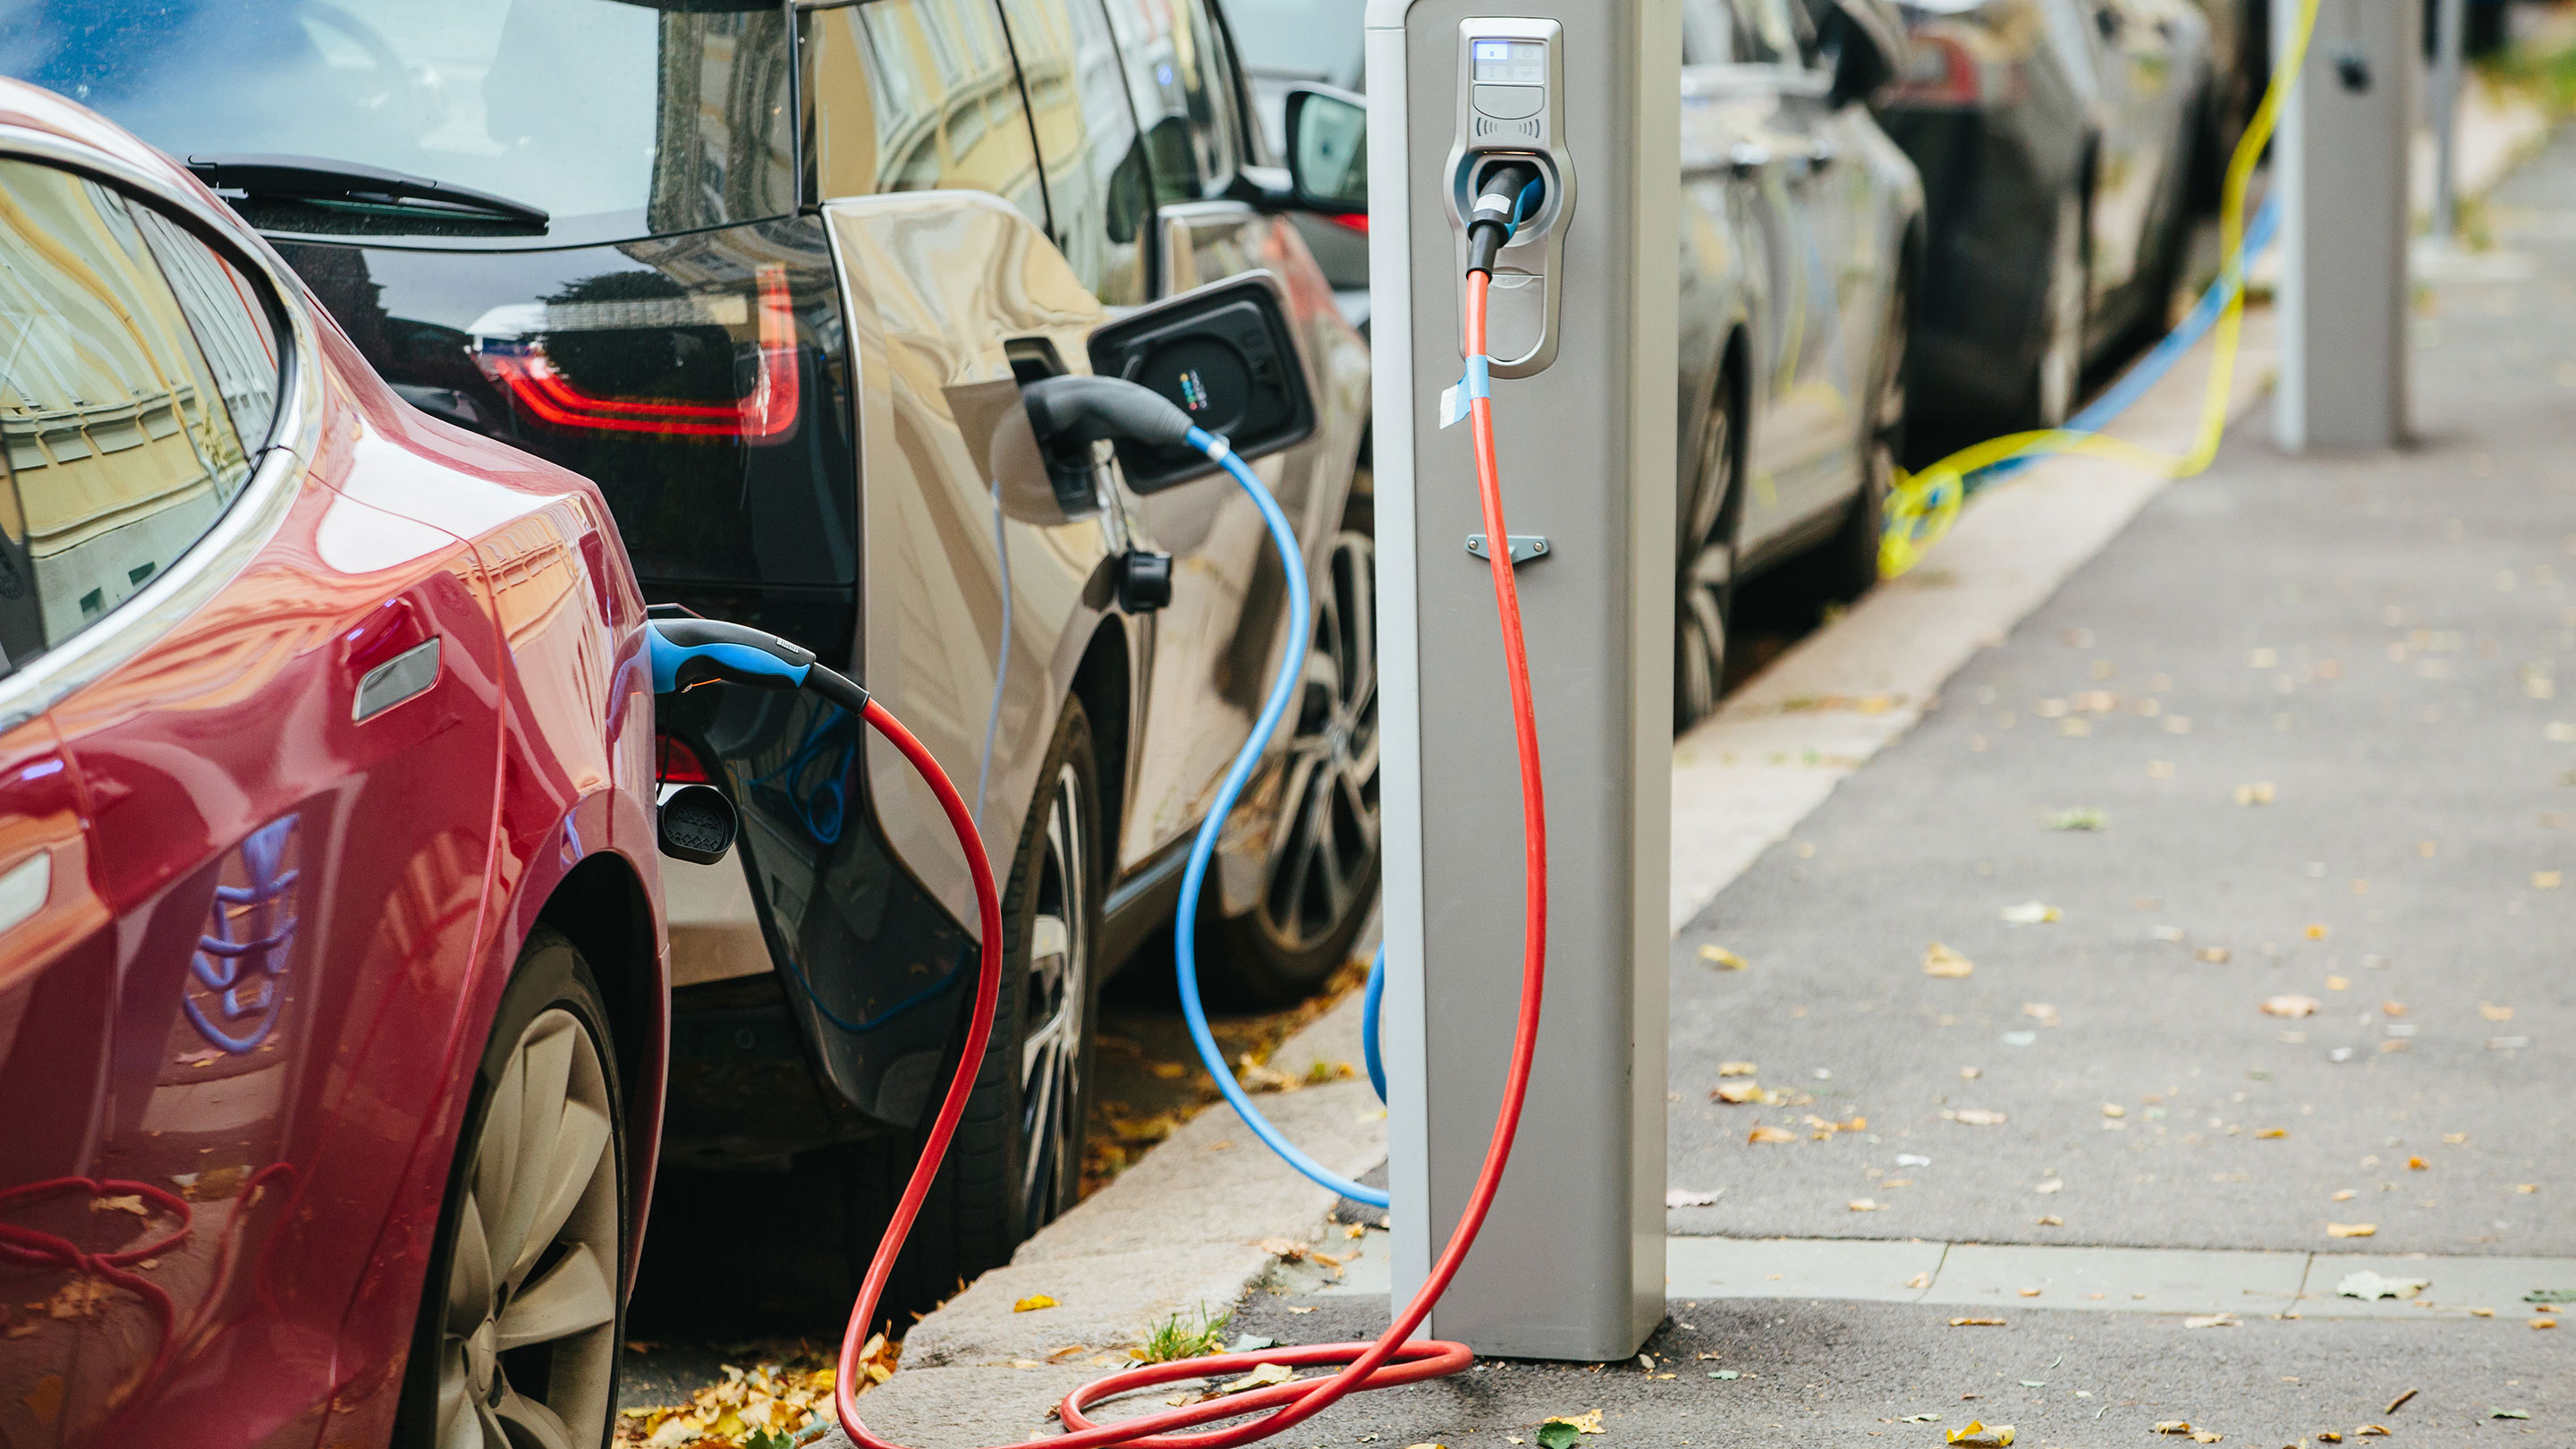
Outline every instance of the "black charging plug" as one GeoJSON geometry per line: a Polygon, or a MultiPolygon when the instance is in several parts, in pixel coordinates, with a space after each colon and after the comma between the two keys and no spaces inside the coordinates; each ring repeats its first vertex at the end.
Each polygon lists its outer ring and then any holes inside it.
{"type": "Polygon", "coordinates": [[[1467,270],[1470,274],[1481,271],[1490,275],[1501,250],[1507,245],[1522,220],[1544,203],[1544,179],[1535,162],[1515,160],[1493,165],[1479,178],[1468,222],[1469,256],[1467,270]]]}

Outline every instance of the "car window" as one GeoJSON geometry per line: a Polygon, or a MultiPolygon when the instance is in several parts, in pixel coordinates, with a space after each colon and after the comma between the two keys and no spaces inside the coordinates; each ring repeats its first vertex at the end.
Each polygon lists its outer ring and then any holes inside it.
{"type": "Polygon", "coordinates": [[[654,5],[608,0],[177,0],[15,0],[0,10],[0,71],[72,96],[175,155],[292,154],[377,166],[497,194],[553,214],[544,228],[428,208],[252,197],[243,208],[258,226],[277,231],[382,235],[527,232],[587,238],[687,230],[785,214],[795,208],[786,16],[777,0],[702,0],[654,5]]]}
{"type": "Polygon", "coordinates": [[[1683,0],[1683,64],[1687,66],[1728,64],[1735,61],[1740,50],[1747,49],[1738,39],[1736,16],[1726,0],[1683,0]]]}
{"type": "Polygon", "coordinates": [[[1204,199],[1225,188],[1243,159],[1233,84],[1221,36],[1203,0],[1106,0],[1106,8],[1123,57],[1137,114],[1144,123],[1157,200],[1167,203],[1204,199]]]}
{"type": "Polygon", "coordinates": [[[1744,48],[1739,58],[1752,63],[1803,66],[1812,62],[1813,41],[1793,0],[1732,0],[1740,17],[1739,39],[1744,48]]]}
{"type": "Polygon", "coordinates": [[[1096,0],[1002,0],[1045,170],[1047,196],[1057,242],[1082,280],[1105,304],[1138,305],[1151,298],[1145,240],[1154,202],[1150,175],[1122,72],[1117,45],[1096,0]]]}
{"type": "Polygon", "coordinates": [[[995,0],[873,0],[869,3],[807,13],[805,41],[809,122],[818,195],[829,197],[934,189],[972,189],[1004,196],[1041,228],[1047,225],[1046,203],[1024,101],[995,0]]]}
{"type": "Polygon", "coordinates": [[[258,291],[201,241],[97,182],[33,163],[0,160],[0,524],[0,672],[12,671],[100,620],[163,572],[212,527],[246,484],[277,408],[277,345],[258,291]]]}

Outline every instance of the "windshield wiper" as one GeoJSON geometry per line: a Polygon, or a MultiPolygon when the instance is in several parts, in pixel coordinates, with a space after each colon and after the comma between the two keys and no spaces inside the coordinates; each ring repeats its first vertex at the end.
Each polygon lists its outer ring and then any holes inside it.
{"type": "Polygon", "coordinates": [[[248,197],[340,201],[496,217],[544,227],[551,218],[546,210],[499,195],[363,164],[297,154],[191,154],[184,164],[211,189],[239,191],[248,197]]]}

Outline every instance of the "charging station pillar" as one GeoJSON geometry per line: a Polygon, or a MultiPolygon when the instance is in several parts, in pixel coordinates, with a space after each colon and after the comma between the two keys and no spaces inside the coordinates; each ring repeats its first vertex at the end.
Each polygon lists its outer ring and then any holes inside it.
{"type": "MultiPolygon", "coordinates": [[[[2421,5],[2412,0],[2321,0],[2301,75],[2278,124],[2275,177],[2284,205],[2279,309],[2281,362],[2276,401],[2276,439],[2284,450],[2388,448],[2408,437],[2410,167],[2421,51],[2421,5]]],[[[2295,0],[2274,0],[2274,55],[2286,55],[2302,8],[2295,0]]]]}
{"type": "Polygon", "coordinates": [[[1543,1030],[1514,1158],[1481,1237],[1425,1329],[1484,1354],[1597,1361],[1629,1357],[1663,1317],[1671,680],[1674,618],[1680,29],[1678,0],[1371,0],[1367,14],[1387,991],[1384,1010],[1397,1303],[1420,1286],[1470,1195],[1501,1096],[1522,971],[1523,833],[1512,725],[1488,563],[1468,546],[1483,533],[1467,426],[1441,430],[1440,396],[1462,374],[1466,187],[1484,155],[1539,161],[1550,193],[1497,262],[1492,298],[1493,411],[1507,514],[1517,537],[1546,542],[1518,571],[1549,810],[1550,925],[1543,1030]]]}

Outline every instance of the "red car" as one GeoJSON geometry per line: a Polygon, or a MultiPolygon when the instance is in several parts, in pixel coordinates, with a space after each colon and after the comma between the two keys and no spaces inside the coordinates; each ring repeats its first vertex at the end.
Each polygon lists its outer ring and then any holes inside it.
{"type": "Polygon", "coordinates": [[[621,1310],[645,1214],[663,1094],[667,989],[655,844],[656,767],[642,600],[601,494],[583,478],[430,418],[392,394],[256,235],[170,159],[49,93],[0,81],[0,935],[0,1445],[601,1445],[610,1420],[621,1310]]]}

